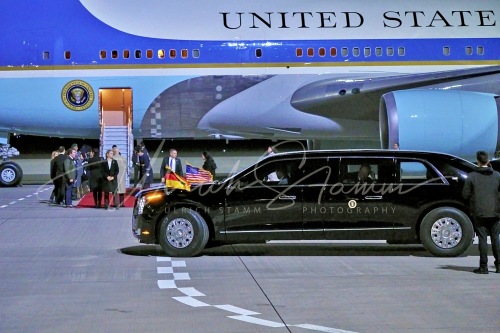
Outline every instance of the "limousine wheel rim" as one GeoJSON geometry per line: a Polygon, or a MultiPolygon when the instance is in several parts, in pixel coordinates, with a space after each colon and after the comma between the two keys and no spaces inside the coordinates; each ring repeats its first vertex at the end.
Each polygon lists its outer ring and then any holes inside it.
{"type": "Polygon", "coordinates": [[[431,235],[432,239],[436,246],[440,248],[447,249],[456,247],[460,242],[463,236],[462,228],[459,222],[452,218],[446,217],[445,218],[441,218],[434,222],[431,231],[431,235]]]}
{"type": "Polygon", "coordinates": [[[167,226],[167,240],[169,244],[176,248],[184,248],[190,245],[193,240],[194,235],[193,231],[193,227],[190,221],[186,219],[182,218],[176,218],[171,221],[167,226]]]}

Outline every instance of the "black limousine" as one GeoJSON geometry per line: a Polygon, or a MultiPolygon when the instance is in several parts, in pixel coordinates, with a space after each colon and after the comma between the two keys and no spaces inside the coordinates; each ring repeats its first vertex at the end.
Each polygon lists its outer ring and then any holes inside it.
{"type": "Polygon", "coordinates": [[[271,240],[385,240],[389,243],[420,243],[435,256],[457,256],[465,252],[472,243],[474,235],[473,226],[461,193],[464,180],[474,168],[474,164],[454,156],[440,153],[393,150],[339,150],[335,151],[306,151],[283,153],[267,157],[242,171],[222,181],[193,186],[190,191],[166,188],[153,188],[141,191],[136,195],[132,221],[133,234],[141,243],[160,244],[167,256],[184,257],[197,255],[207,246],[218,244],[265,242],[271,240]]]}

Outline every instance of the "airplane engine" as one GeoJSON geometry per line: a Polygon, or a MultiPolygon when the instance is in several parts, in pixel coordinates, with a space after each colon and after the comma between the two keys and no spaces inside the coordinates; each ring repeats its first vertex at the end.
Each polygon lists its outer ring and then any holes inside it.
{"type": "Polygon", "coordinates": [[[401,149],[436,151],[440,151],[462,156],[474,158],[477,151],[482,150],[492,153],[499,149],[499,106],[495,100],[498,96],[492,94],[455,90],[419,89],[393,91],[385,94],[381,97],[379,112],[380,137],[382,148],[392,148],[393,142],[399,142],[401,149]]]}

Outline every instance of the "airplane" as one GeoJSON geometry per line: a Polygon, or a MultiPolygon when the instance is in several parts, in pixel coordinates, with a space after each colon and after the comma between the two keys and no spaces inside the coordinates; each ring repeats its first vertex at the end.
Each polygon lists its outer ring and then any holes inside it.
{"type": "MultiPolygon", "coordinates": [[[[309,149],[342,148],[390,148],[396,142],[404,149],[441,151],[469,158],[478,150],[499,151],[500,35],[497,20],[500,13],[500,2],[493,0],[464,1],[426,0],[421,1],[311,0],[307,1],[289,0],[207,0],[202,2],[193,0],[52,0],[5,0],[0,3],[0,143],[8,143],[11,134],[100,139],[102,149],[116,143],[128,157],[136,139],[168,138],[307,140],[309,149]]],[[[19,177],[6,181],[1,169],[0,184],[13,185],[20,182],[19,177]]]]}

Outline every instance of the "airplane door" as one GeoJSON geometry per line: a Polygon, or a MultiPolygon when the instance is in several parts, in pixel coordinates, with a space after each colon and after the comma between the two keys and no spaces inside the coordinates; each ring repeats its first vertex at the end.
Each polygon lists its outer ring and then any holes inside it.
{"type": "Polygon", "coordinates": [[[108,88],[99,90],[99,98],[100,108],[99,106],[101,121],[101,125],[108,126],[126,126],[132,119],[132,89],[128,88],[108,88]]]}
{"type": "Polygon", "coordinates": [[[129,187],[129,171],[131,164],[130,158],[133,151],[132,120],[133,109],[132,92],[132,88],[104,88],[99,90],[99,97],[100,135],[100,154],[104,157],[106,151],[111,149],[114,144],[119,148],[121,155],[127,160],[126,186],[129,187]]]}

